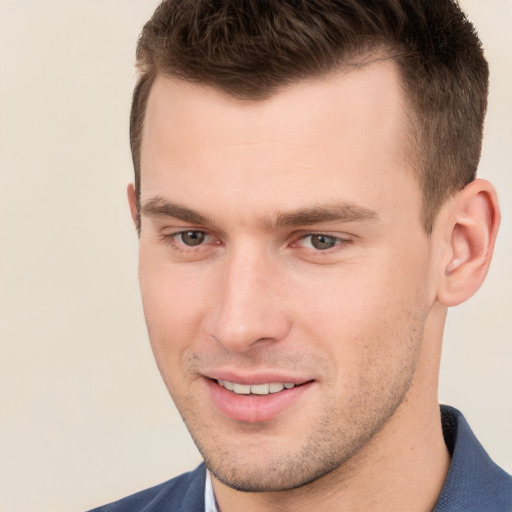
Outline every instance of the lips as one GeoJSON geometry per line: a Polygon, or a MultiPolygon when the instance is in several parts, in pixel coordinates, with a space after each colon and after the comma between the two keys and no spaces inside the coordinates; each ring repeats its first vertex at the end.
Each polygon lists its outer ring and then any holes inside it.
{"type": "Polygon", "coordinates": [[[229,377],[231,378],[204,378],[212,402],[216,410],[223,416],[236,421],[250,423],[257,423],[269,421],[277,417],[296,404],[306,392],[312,388],[314,381],[307,381],[289,382],[294,379],[284,379],[286,382],[278,378],[265,379],[261,377],[257,379],[253,378],[251,383],[246,379],[229,377]]]}

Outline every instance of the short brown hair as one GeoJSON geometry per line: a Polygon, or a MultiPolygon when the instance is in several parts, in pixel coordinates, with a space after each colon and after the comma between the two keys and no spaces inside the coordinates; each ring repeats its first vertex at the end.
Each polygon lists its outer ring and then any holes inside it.
{"type": "Polygon", "coordinates": [[[135,173],[135,184],[138,203],[140,196],[140,151],[146,105],[152,85],[157,75],[162,74],[214,87],[239,99],[258,100],[268,97],[287,85],[305,78],[319,76],[334,70],[351,60],[379,53],[396,61],[411,109],[408,113],[411,120],[410,139],[423,196],[422,213],[426,233],[432,232],[437,212],[446,199],[474,179],[480,157],[483,125],[487,102],[488,68],[478,36],[456,1],[448,0],[164,0],[144,27],[138,42],[136,57],[139,77],[134,91],[130,122],[130,140],[135,173]]]}

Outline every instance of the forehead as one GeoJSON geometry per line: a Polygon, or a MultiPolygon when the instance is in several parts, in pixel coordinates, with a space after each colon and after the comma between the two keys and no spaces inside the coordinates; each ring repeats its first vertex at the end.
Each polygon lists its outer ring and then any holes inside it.
{"type": "Polygon", "coordinates": [[[357,69],[347,68],[337,73],[292,85],[263,101],[240,101],[211,88],[164,77],[157,77],[148,100],[141,151],[141,201],[162,197],[202,209],[233,206],[233,211],[249,211],[251,205],[257,210],[269,212],[303,207],[309,204],[342,200],[374,208],[369,203],[387,195],[389,200],[397,194],[396,184],[405,181],[416,197],[418,192],[408,161],[404,134],[406,128],[405,103],[396,65],[390,61],[372,63],[357,69]]]}
{"type": "MultiPolygon", "coordinates": [[[[148,136],[152,127],[160,128],[160,134],[173,121],[181,123],[183,129],[181,133],[185,136],[189,135],[187,129],[192,128],[198,140],[203,135],[213,136],[212,143],[222,143],[221,139],[226,133],[232,140],[235,134],[240,141],[255,141],[262,136],[280,135],[298,139],[304,135],[317,135],[314,129],[317,125],[334,127],[344,139],[351,134],[355,137],[359,136],[358,130],[362,129],[367,132],[366,120],[373,116],[372,128],[387,132],[391,126],[398,126],[404,116],[404,103],[397,65],[389,59],[351,66],[347,65],[338,71],[292,84],[263,100],[240,100],[211,87],[200,85],[161,75],[157,77],[151,89],[145,114],[144,135],[148,136]],[[237,127],[236,134],[221,128],[237,127]]],[[[324,131],[322,139],[328,136],[324,131]]]]}

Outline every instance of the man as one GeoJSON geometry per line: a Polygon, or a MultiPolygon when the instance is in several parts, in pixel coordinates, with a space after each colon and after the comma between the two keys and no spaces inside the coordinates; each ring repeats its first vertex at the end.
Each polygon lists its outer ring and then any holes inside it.
{"type": "Polygon", "coordinates": [[[512,479],[488,458],[459,411],[437,404],[437,381],[446,309],[470,298],[484,281],[501,217],[493,185],[476,177],[486,105],[488,72],[479,40],[456,3],[448,0],[244,0],[169,0],[162,3],[144,28],[136,51],[140,76],[134,94],[130,129],[136,183],[128,189],[131,212],[140,236],[140,284],[149,336],[161,375],[206,463],[193,472],[96,510],[101,511],[422,511],[512,511],[512,479]]]}

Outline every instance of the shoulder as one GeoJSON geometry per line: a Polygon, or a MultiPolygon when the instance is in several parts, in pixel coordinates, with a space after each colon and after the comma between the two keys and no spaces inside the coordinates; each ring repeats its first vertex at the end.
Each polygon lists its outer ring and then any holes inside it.
{"type": "Polygon", "coordinates": [[[96,508],[89,512],[167,512],[171,510],[174,512],[204,512],[204,496],[206,470],[203,463],[195,470],[181,475],[168,481],[145,490],[139,492],[107,505],[96,508]]]}
{"type": "Polygon", "coordinates": [[[442,406],[441,412],[445,441],[451,454],[451,465],[441,494],[434,512],[484,512],[512,512],[512,477],[493,462],[472,431],[462,413],[452,407],[442,406]]]}

